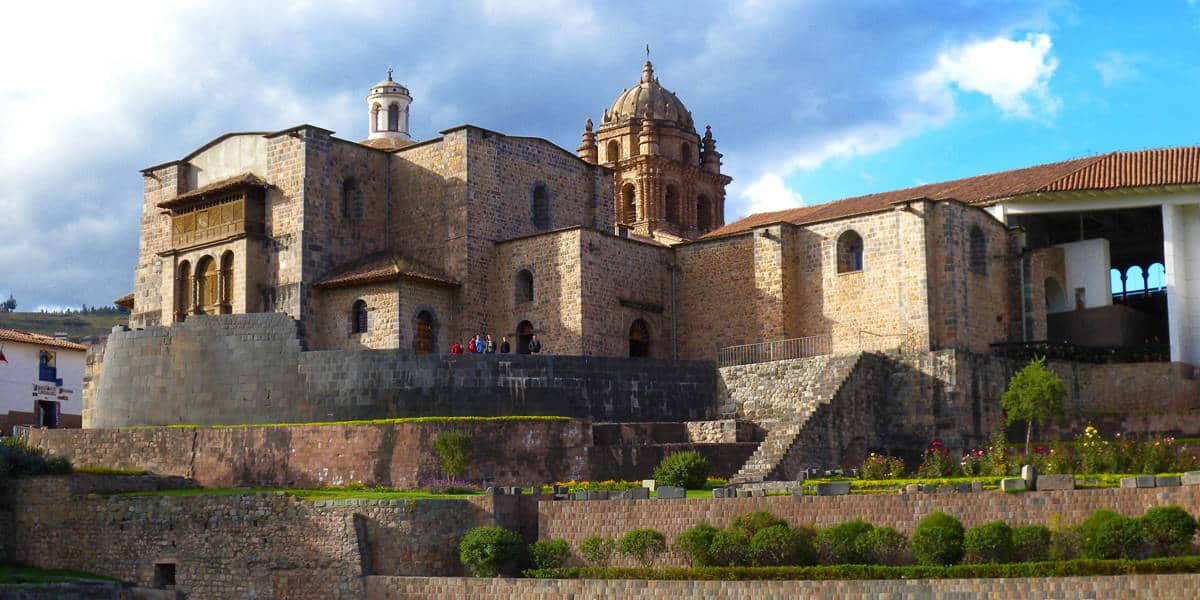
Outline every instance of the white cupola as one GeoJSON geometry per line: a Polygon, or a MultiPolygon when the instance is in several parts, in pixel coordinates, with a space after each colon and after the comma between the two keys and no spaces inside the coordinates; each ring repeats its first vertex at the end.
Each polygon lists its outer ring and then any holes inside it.
{"type": "Polygon", "coordinates": [[[389,139],[411,141],[409,133],[409,106],[412,100],[407,88],[392,80],[392,70],[389,66],[387,79],[373,85],[367,98],[369,113],[369,131],[368,140],[389,139]]]}

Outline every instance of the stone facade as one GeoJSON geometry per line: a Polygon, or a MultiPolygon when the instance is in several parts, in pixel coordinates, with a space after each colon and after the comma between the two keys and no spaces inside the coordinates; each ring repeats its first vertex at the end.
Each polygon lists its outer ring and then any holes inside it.
{"type": "Polygon", "coordinates": [[[553,600],[563,598],[660,598],[738,600],[749,598],[834,598],[850,600],[873,600],[879,598],[1054,598],[1064,600],[1089,600],[1095,598],[1125,598],[1150,599],[1190,597],[1200,582],[1199,574],[1087,577],[929,580],[800,581],[659,581],[637,580],[551,580],[421,577],[366,577],[366,597],[370,600],[428,600],[453,597],[481,600],[505,600],[512,598],[535,600],[553,600]]]}

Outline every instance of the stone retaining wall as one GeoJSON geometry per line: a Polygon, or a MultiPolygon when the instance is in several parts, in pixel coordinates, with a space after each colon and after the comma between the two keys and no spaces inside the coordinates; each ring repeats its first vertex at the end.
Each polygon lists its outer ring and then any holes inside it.
{"type": "Polygon", "coordinates": [[[148,471],[156,474],[191,478],[204,487],[314,487],[352,483],[408,488],[438,477],[439,465],[433,445],[439,432],[451,430],[469,433],[473,444],[472,458],[464,477],[471,480],[489,480],[501,485],[531,485],[546,482],[587,479],[590,475],[588,448],[591,444],[591,427],[587,422],[574,420],[516,420],[508,421],[458,421],[411,423],[220,428],[175,427],[69,430],[32,429],[26,434],[25,441],[50,453],[70,458],[75,466],[148,471]]]}
{"type": "Polygon", "coordinates": [[[880,598],[1053,598],[1057,600],[1088,600],[1099,598],[1145,599],[1192,598],[1200,585],[1200,574],[1087,577],[925,580],[805,581],[743,581],[545,580],[414,577],[366,577],[366,597],[370,600],[416,600],[450,598],[471,598],[475,600],[558,600],[564,598],[633,598],[730,599],[837,598],[841,600],[874,600],[880,598]]]}
{"type": "MultiPolygon", "coordinates": [[[[910,535],[920,519],[935,511],[942,511],[958,518],[968,528],[997,519],[1012,525],[1047,524],[1054,518],[1065,524],[1079,523],[1094,511],[1104,507],[1131,516],[1141,515],[1148,507],[1175,504],[1194,515],[1200,514],[1200,495],[1193,486],[1166,488],[1119,488],[1034,492],[1011,494],[994,491],[958,494],[867,494],[829,497],[807,496],[771,496],[755,498],[716,499],[571,501],[539,503],[539,534],[542,539],[566,539],[574,550],[582,538],[592,535],[619,537],[631,529],[650,528],[663,532],[670,543],[678,533],[703,521],[722,529],[739,515],[758,510],[768,511],[794,524],[813,524],[823,528],[861,517],[878,526],[889,526],[910,535]]],[[[666,564],[684,565],[683,557],[669,552],[666,564]]]]}
{"type": "Polygon", "coordinates": [[[398,417],[544,415],[576,417],[599,421],[692,421],[710,419],[714,403],[715,371],[712,362],[545,355],[417,355],[393,350],[303,351],[295,320],[281,313],[197,316],[177,325],[111,333],[102,354],[92,361],[103,366],[94,384],[85,388],[85,409],[90,427],[187,424],[197,425],[333,421],[398,417]]]}

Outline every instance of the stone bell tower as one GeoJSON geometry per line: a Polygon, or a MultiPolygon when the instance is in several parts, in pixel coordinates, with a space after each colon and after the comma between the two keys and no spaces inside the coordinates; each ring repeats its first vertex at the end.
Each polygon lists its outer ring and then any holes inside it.
{"type": "Polygon", "coordinates": [[[367,99],[369,114],[369,134],[366,142],[373,147],[384,148],[399,148],[412,142],[409,132],[409,109],[412,99],[407,88],[392,80],[392,68],[387,68],[388,78],[371,86],[367,99]]]}
{"type": "Polygon", "coordinates": [[[732,179],[720,173],[720,159],[710,127],[702,140],[696,131],[691,113],[675,95],[660,84],[648,59],[638,83],[633,87],[625,89],[603,113],[599,128],[594,131],[592,121],[588,119],[578,153],[580,159],[612,168],[615,172],[615,222],[635,232],[669,244],[694,239],[724,224],[725,187],[732,179]]]}

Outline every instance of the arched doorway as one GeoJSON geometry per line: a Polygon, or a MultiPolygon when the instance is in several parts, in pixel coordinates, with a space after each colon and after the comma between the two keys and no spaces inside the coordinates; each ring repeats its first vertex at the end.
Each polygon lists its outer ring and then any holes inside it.
{"type": "Polygon", "coordinates": [[[534,333],[533,325],[528,321],[522,321],[517,327],[517,354],[530,354],[529,345],[534,333]]]}
{"type": "Polygon", "coordinates": [[[218,272],[213,259],[206,255],[196,264],[195,279],[197,288],[195,312],[201,314],[216,314],[218,306],[218,293],[219,289],[218,272]]]}
{"type": "Polygon", "coordinates": [[[629,357],[650,357],[650,343],[651,339],[648,325],[644,320],[639,318],[632,322],[629,332],[629,357]]]}
{"type": "Polygon", "coordinates": [[[636,192],[634,184],[627,183],[622,187],[621,202],[619,209],[619,221],[628,224],[637,221],[636,206],[636,192]]]}
{"type": "Polygon", "coordinates": [[[417,314],[415,329],[415,339],[414,350],[415,354],[432,354],[434,345],[433,324],[433,319],[431,313],[423,310],[417,314]]]}

